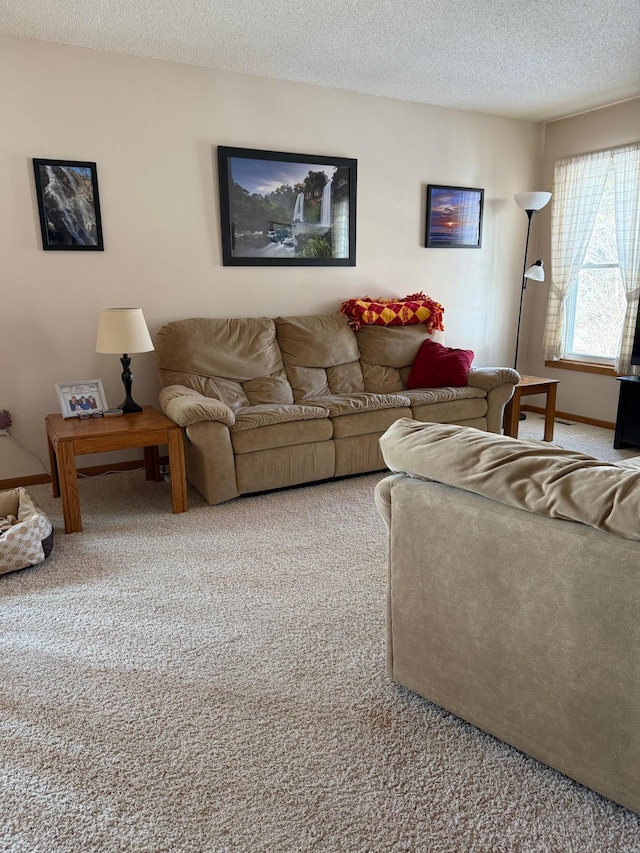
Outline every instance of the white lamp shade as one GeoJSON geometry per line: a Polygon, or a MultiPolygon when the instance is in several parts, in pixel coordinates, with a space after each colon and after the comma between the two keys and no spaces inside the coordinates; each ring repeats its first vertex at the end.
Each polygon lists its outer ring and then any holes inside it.
{"type": "Polygon", "coordinates": [[[101,310],[99,324],[96,348],[96,352],[124,354],[146,352],[154,349],[141,308],[109,308],[101,310]]]}
{"type": "Polygon", "coordinates": [[[522,209],[526,211],[534,210],[535,211],[539,210],[547,204],[551,198],[552,193],[539,191],[540,192],[530,192],[516,193],[514,197],[516,204],[522,209]]]}
{"type": "Polygon", "coordinates": [[[525,278],[537,281],[545,281],[545,274],[542,261],[536,261],[524,274],[525,278]]]}

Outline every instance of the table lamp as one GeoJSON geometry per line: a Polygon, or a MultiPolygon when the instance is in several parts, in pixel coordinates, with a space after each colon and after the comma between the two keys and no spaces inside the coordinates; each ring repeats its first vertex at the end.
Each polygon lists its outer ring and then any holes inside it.
{"type": "Polygon", "coordinates": [[[121,375],[125,390],[125,400],[119,407],[124,414],[142,411],[142,407],[135,403],[131,395],[131,391],[133,375],[130,366],[131,360],[129,353],[149,352],[154,349],[141,308],[108,308],[101,309],[96,348],[96,352],[113,354],[122,353],[121,362],[123,370],[121,375]]]}

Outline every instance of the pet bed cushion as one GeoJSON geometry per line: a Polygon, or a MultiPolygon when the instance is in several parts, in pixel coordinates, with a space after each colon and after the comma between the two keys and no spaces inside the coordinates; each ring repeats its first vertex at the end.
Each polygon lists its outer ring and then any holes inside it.
{"type": "Polygon", "coordinates": [[[43,562],[50,554],[53,541],[53,532],[51,522],[24,488],[18,488],[0,492],[0,574],[22,569],[43,562]]]}

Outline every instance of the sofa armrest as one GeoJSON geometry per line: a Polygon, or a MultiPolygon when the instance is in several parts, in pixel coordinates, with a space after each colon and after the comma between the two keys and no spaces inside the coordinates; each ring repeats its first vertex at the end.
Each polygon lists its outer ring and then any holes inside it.
{"type": "Polygon", "coordinates": [[[520,374],[512,368],[476,368],[472,367],[468,375],[467,383],[469,387],[475,387],[488,392],[501,385],[506,384],[510,384],[514,386],[520,381],[520,374]]]}
{"type": "Polygon", "coordinates": [[[515,386],[520,380],[520,374],[512,368],[472,368],[468,375],[468,386],[478,388],[486,392],[488,409],[486,414],[487,424],[487,431],[500,434],[502,430],[504,408],[513,395],[515,386]]]}
{"type": "Polygon", "coordinates": [[[199,422],[208,421],[218,421],[229,427],[235,423],[235,417],[233,411],[224,402],[219,399],[206,396],[186,386],[180,385],[169,385],[161,390],[159,397],[160,405],[167,416],[182,427],[187,427],[199,422]]]}

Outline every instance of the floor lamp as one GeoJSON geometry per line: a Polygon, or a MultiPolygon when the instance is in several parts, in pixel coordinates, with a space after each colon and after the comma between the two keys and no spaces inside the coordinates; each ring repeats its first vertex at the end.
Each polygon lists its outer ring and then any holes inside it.
{"type": "Polygon", "coordinates": [[[551,198],[551,192],[539,192],[526,192],[514,194],[514,198],[517,205],[527,213],[528,221],[525,249],[517,330],[514,363],[514,369],[517,369],[518,348],[524,293],[528,279],[540,281],[544,281],[544,268],[541,260],[537,261],[527,270],[527,258],[532,216],[546,205],[551,198]]]}

